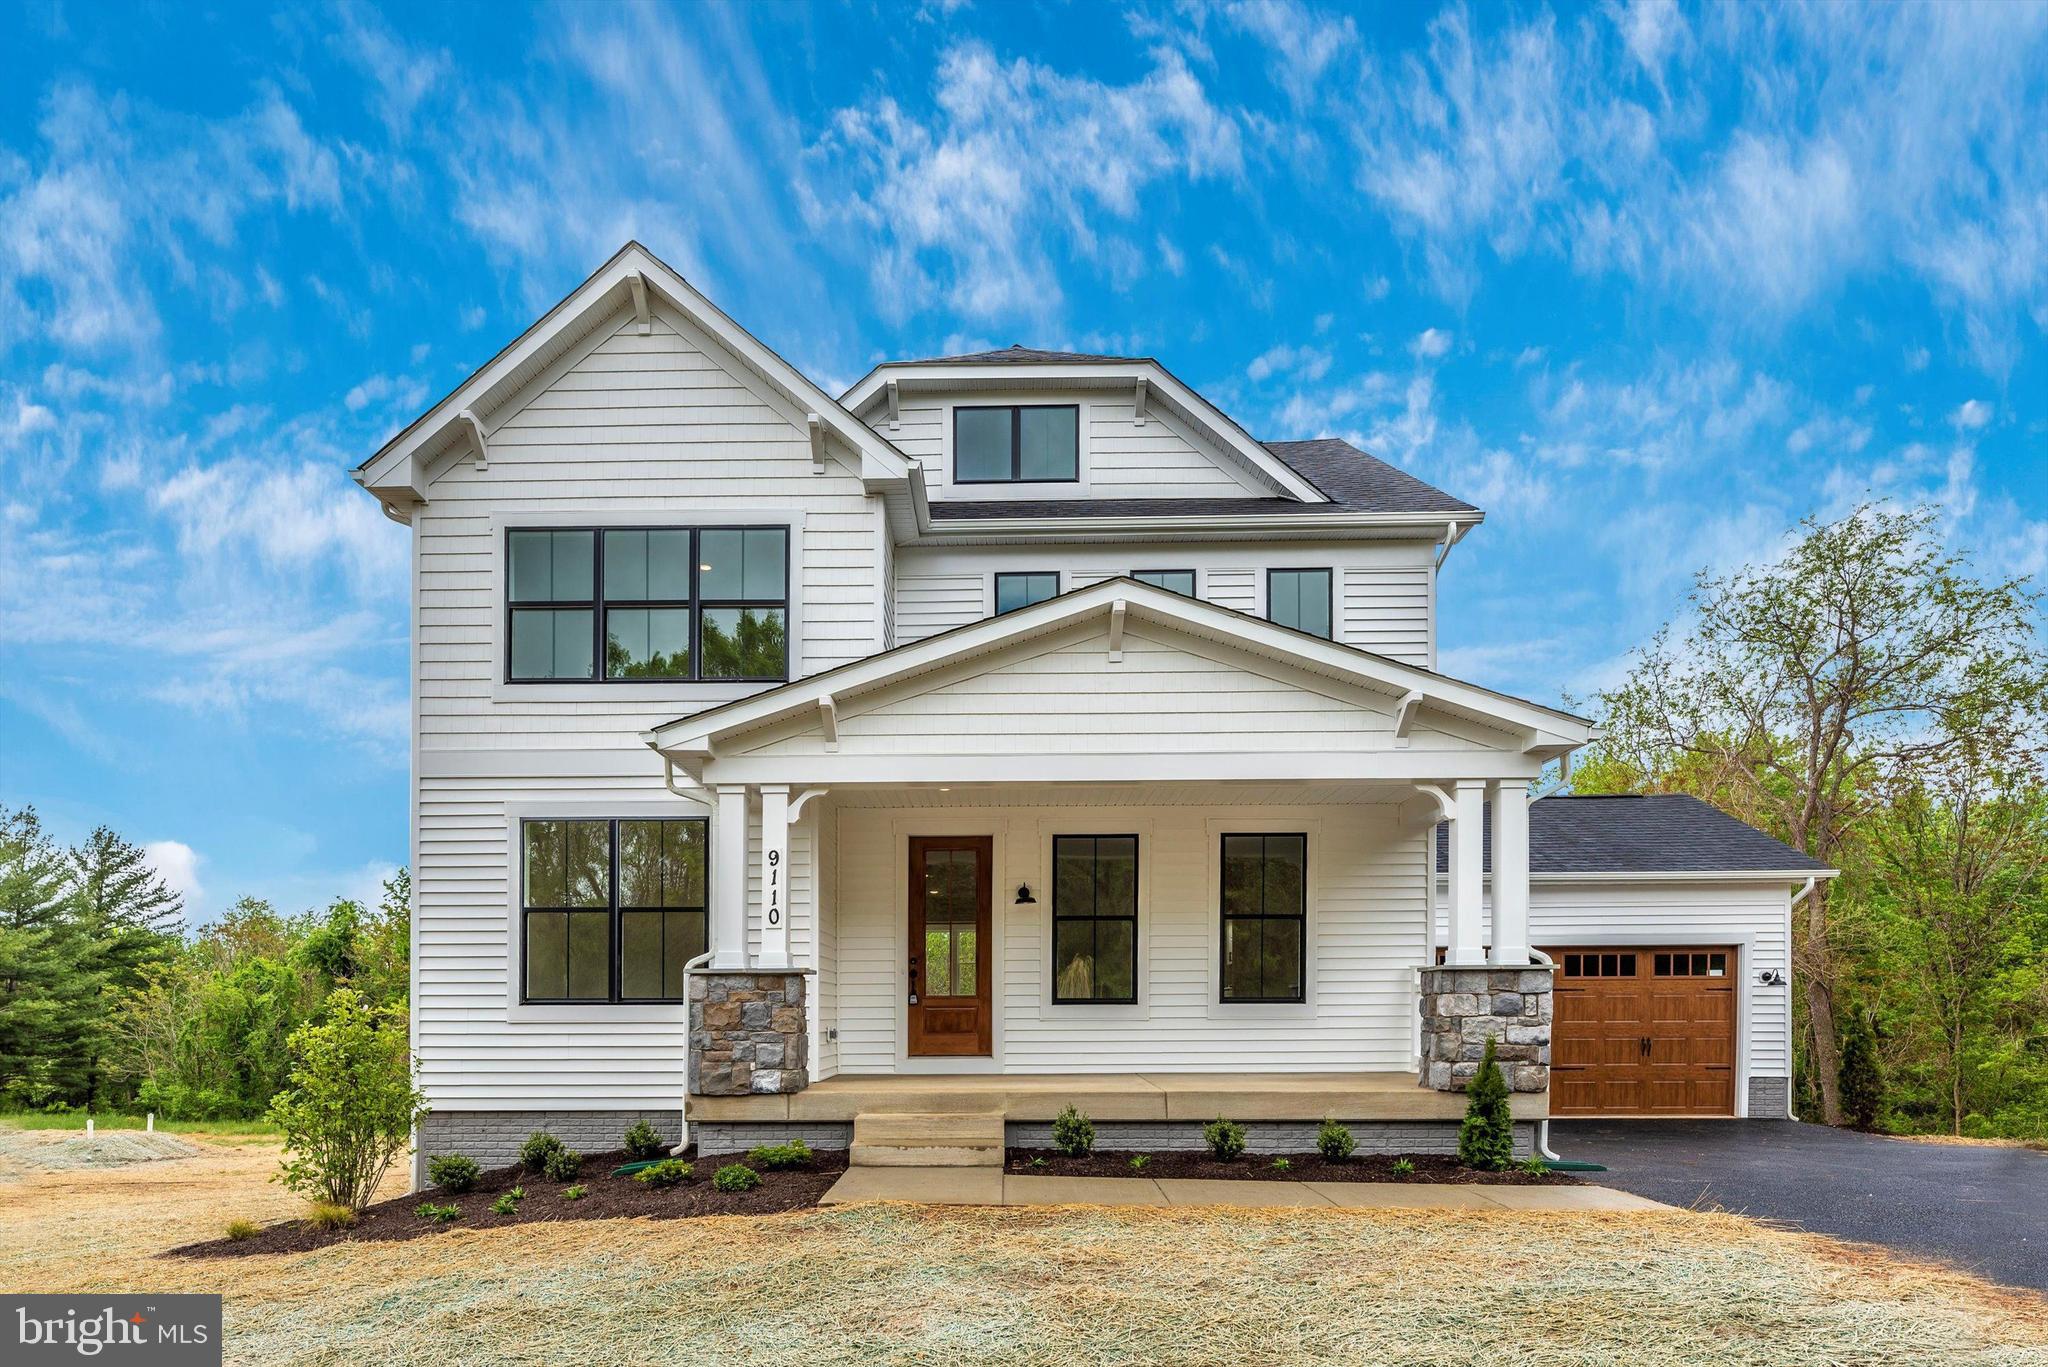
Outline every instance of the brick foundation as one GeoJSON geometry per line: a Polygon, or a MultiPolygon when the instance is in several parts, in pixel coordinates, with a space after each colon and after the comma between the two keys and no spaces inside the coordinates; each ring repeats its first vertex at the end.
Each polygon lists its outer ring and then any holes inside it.
{"type": "Polygon", "coordinates": [[[561,1140],[569,1149],[586,1154],[610,1152],[622,1148],[624,1132],[637,1121],[644,1120],[661,1136],[665,1145],[675,1145],[682,1132],[683,1118],[680,1110],[577,1111],[563,1110],[473,1111],[436,1110],[424,1115],[417,1125],[413,1177],[414,1188],[426,1185],[426,1160],[460,1152],[487,1168],[504,1166],[517,1161],[520,1146],[535,1131],[546,1131],[561,1140]]]}
{"type": "Polygon", "coordinates": [[[1497,1039],[1496,1058],[1512,1091],[1530,1093],[1548,1091],[1551,1057],[1552,971],[1550,967],[1424,967],[1421,982],[1422,1050],[1421,1085],[1444,1091],[1462,1091],[1478,1071],[1488,1036],[1497,1039]]]}
{"type": "MultiPolygon", "coordinates": [[[[1455,1120],[1429,1121],[1344,1120],[1362,1154],[1455,1155],[1460,1123],[1455,1120]]],[[[1096,1149],[1114,1152],[1192,1152],[1206,1149],[1202,1122],[1096,1122],[1096,1149]]],[[[1248,1154],[1297,1154],[1314,1152],[1319,1122],[1244,1122],[1248,1154]]],[[[1007,1122],[1005,1141],[1010,1147],[1053,1148],[1050,1122],[1007,1122]]],[[[1534,1124],[1520,1120],[1514,1124],[1514,1153],[1519,1159],[1534,1152],[1534,1124]]]]}
{"type": "Polygon", "coordinates": [[[716,1096],[793,1093],[808,1086],[808,1034],[806,1020],[806,976],[798,971],[755,971],[739,972],[698,971],[690,975],[688,991],[688,1051],[687,1084],[690,1094],[716,1096]]]}

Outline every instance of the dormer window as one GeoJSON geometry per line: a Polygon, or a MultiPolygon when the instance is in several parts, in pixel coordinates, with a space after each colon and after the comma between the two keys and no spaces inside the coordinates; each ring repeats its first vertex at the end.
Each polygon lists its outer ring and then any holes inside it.
{"type": "Polygon", "coordinates": [[[953,480],[957,484],[1077,482],[1078,478],[1078,405],[959,406],[954,409],[954,447],[953,480]]]}

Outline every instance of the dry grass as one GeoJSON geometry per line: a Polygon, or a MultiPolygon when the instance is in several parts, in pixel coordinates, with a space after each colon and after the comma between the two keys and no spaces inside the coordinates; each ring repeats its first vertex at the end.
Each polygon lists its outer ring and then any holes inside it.
{"type": "Polygon", "coordinates": [[[1532,1216],[1430,1212],[854,1207],[773,1216],[541,1225],[220,1261],[154,1260],[155,1249],[216,1234],[227,1217],[279,1219],[299,1204],[265,1179],[275,1159],[268,1149],[208,1145],[200,1158],[104,1172],[31,1174],[0,1197],[0,1290],[142,1289],[226,1291],[229,1361],[266,1364],[641,1363],[730,1360],[758,1364],[1406,1363],[1464,1367],[1490,1363],[1597,1364],[2048,1363],[2048,1303],[1955,1274],[1718,1214],[1532,1216]]]}
{"type": "Polygon", "coordinates": [[[1915,1134],[1911,1135],[1894,1135],[1889,1137],[1917,1143],[1937,1145],[2026,1149],[2048,1153],[2048,1139],[1977,1138],[1939,1134],[1915,1134]]]}

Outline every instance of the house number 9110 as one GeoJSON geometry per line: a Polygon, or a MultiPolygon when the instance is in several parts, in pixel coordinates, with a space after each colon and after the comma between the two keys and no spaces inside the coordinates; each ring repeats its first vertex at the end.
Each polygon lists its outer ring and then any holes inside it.
{"type": "Polygon", "coordinates": [[[780,874],[781,850],[772,849],[767,852],[768,878],[767,901],[765,918],[769,927],[781,924],[782,914],[780,903],[780,874]]]}

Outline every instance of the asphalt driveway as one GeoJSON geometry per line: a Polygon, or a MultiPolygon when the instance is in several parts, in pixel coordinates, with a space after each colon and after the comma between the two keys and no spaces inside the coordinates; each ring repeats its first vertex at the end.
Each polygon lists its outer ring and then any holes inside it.
{"type": "Polygon", "coordinates": [[[1551,1127],[1551,1147],[1565,1159],[1598,1162],[1610,1169],[1590,1179],[1674,1205],[1717,1208],[1946,1261],[1989,1279],[2048,1292],[2048,1153],[2011,1148],[1914,1143],[1789,1121],[1636,1121],[1558,1120],[1551,1127]]]}

